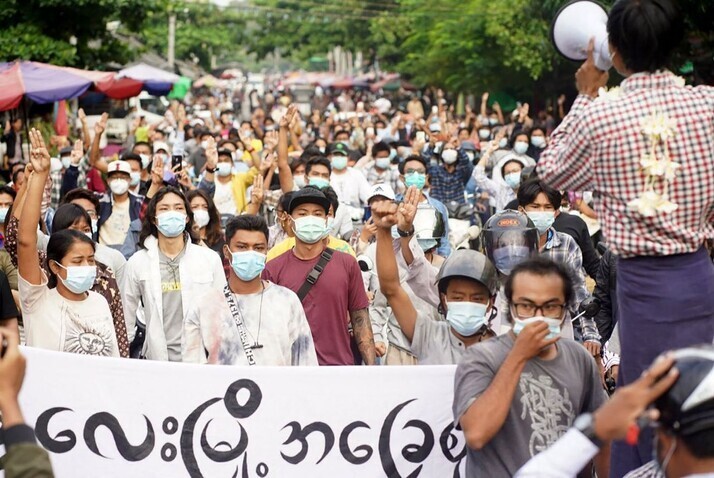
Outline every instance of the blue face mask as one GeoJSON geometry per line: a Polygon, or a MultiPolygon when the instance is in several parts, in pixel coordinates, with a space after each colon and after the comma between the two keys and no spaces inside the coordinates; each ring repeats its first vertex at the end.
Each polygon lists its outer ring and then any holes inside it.
{"type": "Polygon", "coordinates": [[[404,180],[405,186],[409,187],[413,186],[420,190],[424,188],[426,180],[426,175],[421,173],[415,172],[411,172],[413,173],[406,174],[404,180]]]}
{"type": "Polygon", "coordinates": [[[513,189],[517,188],[520,184],[521,180],[521,173],[519,172],[514,172],[505,175],[504,180],[508,186],[512,188],[513,189]]]}
{"type": "Polygon", "coordinates": [[[514,317],[513,333],[518,336],[525,326],[531,323],[541,321],[545,322],[548,326],[549,332],[545,339],[552,339],[561,335],[561,331],[562,319],[548,318],[541,316],[536,316],[526,319],[519,319],[514,317]]]}
{"type": "Polygon", "coordinates": [[[319,177],[309,177],[308,179],[309,181],[309,185],[312,185],[320,189],[324,189],[330,185],[329,181],[323,178],[319,177]]]}
{"type": "Polygon", "coordinates": [[[327,222],[326,218],[314,216],[307,216],[294,219],[294,231],[297,238],[303,242],[309,244],[313,244],[324,238],[328,234],[329,230],[327,226],[327,222]]]}
{"type": "Polygon", "coordinates": [[[513,148],[516,153],[521,155],[526,153],[528,149],[528,143],[523,141],[518,141],[514,143],[514,148],[513,148]]]}
{"type": "Polygon", "coordinates": [[[176,211],[161,212],[157,217],[157,227],[160,233],[166,237],[174,238],[180,235],[184,232],[186,224],[186,214],[176,211]]]}
{"type": "Polygon", "coordinates": [[[505,246],[494,250],[493,253],[494,265],[500,272],[506,275],[510,275],[511,271],[516,265],[530,257],[531,253],[529,248],[524,246],[505,246]]]}
{"type": "Polygon", "coordinates": [[[0,222],[4,222],[9,211],[9,208],[0,208],[0,222]]]}
{"type": "Polygon", "coordinates": [[[554,217],[555,211],[528,211],[527,214],[530,219],[531,219],[541,235],[543,234],[553,225],[555,216],[554,217]]]}
{"type": "Polygon", "coordinates": [[[461,335],[466,337],[471,336],[478,332],[486,323],[486,313],[488,306],[484,304],[472,302],[447,302],[447,313],[446,320],[453,329],[461,335]]]}
{"type": "Polygon", "coordinates": [[[63,279],[59,274],[57,276],[64,286],[72,292],[76,294],[81,294],[90,290],[94,283],[96,276],[96,266],[76,266],[66,267],[56,261],[55,262],[58,266],[66,270],[67,279],[63,279]]]}
{"type": "Polygon", "coordinates": [[[438,246],[438,244],[437,240],[433,239],[417,239],[417,241],[422,251],[426,252],[438,246]]]}
{"type": "Polygon", "coordinates": [[[337,155],[333,156],[332,155],[331,161],[332,168],[338,170],[343,170],[347,167],[348,161],[348,160],[347,156],[337,155]]]}
{"type": "Polygon", "coordinates": [[[385,169],[389,168],[391,162],[389,157],[385,158],[376,158],[375,163],[376,167],[380,169],[385,169]]]}
{"type": "Polygon", "coordinates": [[[236,275],[243,281],[251,281],[260,275],[265,268],[266,260],[266,255],[255,251],[249,250],[251,251],[232,252],[231,266],[236,275]]]}

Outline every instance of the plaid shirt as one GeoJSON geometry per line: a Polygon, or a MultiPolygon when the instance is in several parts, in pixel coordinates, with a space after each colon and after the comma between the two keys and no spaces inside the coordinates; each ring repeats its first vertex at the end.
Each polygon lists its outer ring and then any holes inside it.
{"type": "Polygon", "coordinates": [[[392,188],[396,192],[400,189],[399,174],[398,169],[392,169],[391,167],[381,173],[377,171],[373,161],[369,163],[361,170],[364,174],[369,184],[372,185],[384,183],[389,184],[392,188]]]}
{"type": "Polygon", "coordinates": [[[622,82],[620,98],[611,101],[600,99],[594,101],[582,95],[577,98],[570,112],[552,135],[550,145],[542,153],[537,168],[538,176],[559,190],[590,190],[596,192],[594,204],[607,240],[614,252],[622,257],[670,255],[693,252],[701,248],[705,239],[714,237],[714,88],[705,86],[693,88],[677,85],[676,77],[667,70],[654,73],[637,73],[622,82]],[[663,114],[677,122],[676,134],[668,143],[671,158],[682,166],[669,188],[669,199],[679,205],[676,211],[645,217],[627,207],[627,203],[641,196],[645,176],[640,168],[640,158],[650,150],[648,139],[641,131],[641,121],[653,113],[663,114]]]}
{"type": "Polygon", "coordinates": [[[664,474],[660,470],[660,468],[655,461],[650,461],[644,465],[628,473],[624,478],[665,478],[664,474]]]}
{"type": "MultiPolygon", "coordinates": [[[[457,149],[458,154],[457,158],[456,169],[451,173],[446,170],[443,164],[439,164],[428,169],[430,186],[430,192],[431,196],[445,204],[455,201],[463,205],[466,201],[464,195],[465,187],[470,178],[473,167],[468,157],[462,149],[457,149]]],[[[427,158],[431,155],[427,150],[427,158]]]]}
{"type": "MultiPolygon", "coordinates": [[[[567,234],[558,232],[552,226],[547,233],[547,240],[544,247],[540,252],[540,256],[551,260],[564,266],[570,270],[573,280],[573,284],[576,304],[570,312],[573,318],[577,313],[578,305],[590,295],[585,284],[585,278],[582,265],[582,254],[580,248],[572,237],[567,234]]],[[[583,341],[600,341],[600,336],[594,318],[590,318],[580,317],[580,323],[583,337],[583,341]]]]}

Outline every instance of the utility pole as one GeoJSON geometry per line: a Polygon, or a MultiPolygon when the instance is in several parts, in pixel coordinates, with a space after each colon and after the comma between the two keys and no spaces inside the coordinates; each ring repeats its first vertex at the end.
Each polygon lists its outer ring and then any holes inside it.
{"type": "Polygon", "coordinates": [[[172,12],[169,14],[168,23],[168,39],[167,58],[169,66],[172,70],[174,68],[175,60],[175,40],[176,18],[176,14],[172,12]]]}

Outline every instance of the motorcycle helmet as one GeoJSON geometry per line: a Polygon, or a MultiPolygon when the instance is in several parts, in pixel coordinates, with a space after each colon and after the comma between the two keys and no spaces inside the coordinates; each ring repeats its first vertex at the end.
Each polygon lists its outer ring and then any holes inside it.
{"type": "Polygon", "coordinates": [[[482,236],[486,255],[491,260],[498,271],[507,276],[517,264],[538,253],[539,235],[537,228],[525,213],[513,210],[504,210],[492,216],[486,223],[482,231],[482,236]]]}
{"type": "Polygon", "coordinates": [[[467,249],[461,249],[453,252],[442,265],[436,277],[439,292],[442,294],[446,293],[446,288],[449,279],[459,277],[471,279],[480,283],[486,287],[492,296],[496,293],[498,286],[498,279],[496,270],[489,259],[483,254],[473,250],[467,249]]]}
{"type": "Polygon", "coordinates": [[[707,430],[714,430],[714,347],[710,345],[704,345],[700,347],[690,347],[674,351],[674,365],[679,372],[679,376],[670,389],[656,400],[654,405],[660,412],[659,422],[666,429],[680,436],[688,436],[707,430]]]}

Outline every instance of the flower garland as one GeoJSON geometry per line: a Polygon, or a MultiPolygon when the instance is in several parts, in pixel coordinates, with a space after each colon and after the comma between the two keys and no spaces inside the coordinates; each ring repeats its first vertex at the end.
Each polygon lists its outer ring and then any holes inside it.
{"type": "Polygon", "coordinates": [[[661,213],[670,213],[677,209],[678,205],[668,199],[669,184],[674,180],[681,164],[671,161],[668,142],[676,133],[676,122],[663,114],[654,112],[640,122],[641,132],[646,135],[650,146],[649,152],[644,153],[640,159],[640,165],[644,175],[643,191],[641,195],[627,204],[629,208],[637,211],[645,217],[651,217],[661,213]]]}

